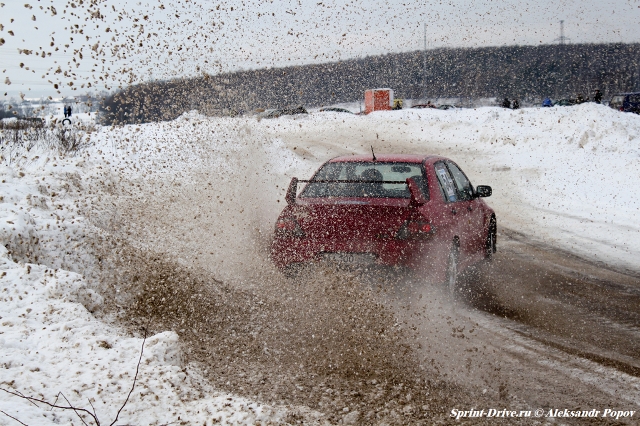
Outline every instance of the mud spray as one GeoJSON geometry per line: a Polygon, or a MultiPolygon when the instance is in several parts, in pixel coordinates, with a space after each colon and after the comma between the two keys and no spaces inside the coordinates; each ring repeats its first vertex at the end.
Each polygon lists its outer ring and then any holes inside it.
{"type": "MultiPolygon", "coordinates": [[[[196,150],[201,161],[198,166],[161,173],[151,173],[143,178],[125,177],[112,171],[97,174],[89,183],[92,202],[85,213],[98,228],[87,251],[93,254],[94,264],[84,272],[94,276],[106,301],[101,315],[129,326],[134,333],[147,326],[151,332],[174,330],[183,342],[185,362],[202,371],[217,387],[264,402],[307,407],[320,412],[330,424],[346,421],[362,424],[411,424],[447,422],[450,407],[476,405],[483,395],[473,394],[440,372],[435,358],[424,358],[424,346],[442,347],[442,343],[426,340],[409,318],[431,314],[413,309],[413,301],[425,284],[404,276],[369,276],[320,265],[304,270],[294,278],[287,278],[272,266],[267,254],[274,222],[283,204],[288,172],[310,174],[314,168],[284,147],[274,151],[280,142],[259,132],[255,121],[236,120],[226,127],[223,138],[234,143],[222,144],[203,133],[188,148],[196,150]]],[[[144,141],[126,141],[136,144],[138,152],[145,152],[144,141]]],[[[305,420],[303,414],[290,418],[292,423],[305,420]]],[[[433,323],[434,327],[450,328],[450,324],[433,323]]],[[[440,308],[452,312],[445,301],[440,308]]],[[[438,356],[447,357],[446,348],[438,356]]]]}

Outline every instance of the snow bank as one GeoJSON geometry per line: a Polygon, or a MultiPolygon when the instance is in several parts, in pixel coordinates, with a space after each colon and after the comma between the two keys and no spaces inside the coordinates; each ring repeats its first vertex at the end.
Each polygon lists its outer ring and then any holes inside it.
{"type": "MultiPolygon", "coordinates": [[[[61,270],[53,270],[41,265],[15,263],[10,260],[5,249],[0,248],[1,302],[0,307],[0,384],[3,388],[37,398],[66,405],[59,391],[75,406],[92,410],[92,404],[102,422],[113,420],[131,388],[142,345],[141,337],[125,337],[122,331],[109,327],[94,318],[84,306],[100,304],[101,297],[87,287],[80,275],[61,270]]],[[[143,352],[137,384],[130,400],[121,414],[119,419],[130,424],[166,424],[184,419],[194,424],[203,424],[215,420],[230,424],[252,424],[260,420],[277,418],[277,413],[250,401],[215,391],[182,365],[178,337],[174,332],[164,332],[148,338],[143,352]]],[[[72,412],[35,407],[24,399],[4,393],[0,399],[0,409],[27,424],[71,423],[76,415],[72,412]]],[[[10,420],[0,418],[2,424],[10,420]]]]}
{"type": "MultiPolygon", "coordinates": [[[[43,266],[32,264],[17,264],[8,259],[6,249],[2,257],[2,301],[0,345],[4,348],[0,354],[0,362],[4,368],[1,376],[3,388],[18,390],[24,394],[53,402],[58,392],[63,392],[76,406],[85,407],[88,397],[96,406],[97,411],[105,416],[114,417],[117,401],[111,401],[130,385],[124,384],[132,381],[136,358],[140,350],[140,339],[124,339],[104,328],[78,301],[83,295],[94,305],[100,303],[100,297],[87,290],[80,275],[61,270],[51,270],[43,266]],[[117,372],[121,375],[117,379],[112,376],[117,372]]],[[[4,394],[0,401],[3,411],[16,415],[20,420],[29,424],[47,424],[62,419],[69,421],[72,415],[33,409],[27,401],[4,394]]]]}
{"type": "MultiPolygon", "coordinates": [[[[80,211],[87,208],[88,185],[97,177],[103,183],[120,178],[106,166],[114,164],[101,156],[100,151],[109,149],[108,143],[64,159],[37,147],[10,164],[0,164],[0,388],[63,405],[66,397],[74,406],[94,410],[103,423],[113,420],[131,388],[143,342],[142,336],[133,337],[124,331],[96,319],[91,313],[101,307],[100,283],[88,283],[83,275],[69,271],[91,268],[94,262],[84,251],[90,225],[80,211]]],[[[146,339],[136,387],[120,417],[122,424],[165,424],[185,421],[195,424],[254,424],[260,421],[278,421],[287,411],[268,407],[212,389],[197,372],[183,363],[177,333],[163,332],[146,339]]],[[[51,410],[41,403],[39,407],[14,395],[0,391],[0,410],[29,425],[69,424],[79,421],[73,411],[51,410]]],[[[155,172],[155,158],[133,159],[132,172],[146,168],[155,172]]],[[[0,424],[15,424],[14,420],[0,414],[0,424]]]]}

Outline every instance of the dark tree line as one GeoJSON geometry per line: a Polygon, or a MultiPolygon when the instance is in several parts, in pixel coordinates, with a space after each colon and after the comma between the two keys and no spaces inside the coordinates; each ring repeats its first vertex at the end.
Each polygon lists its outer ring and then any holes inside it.
{"type": "Polygon", "coordinates": [[[443,97],[482,98],[488,97],[529,99],[537,100],[547,96],[554,98],[574,97],[579,93],[589,97],[596,89],[600,89],[606,99],[616,92],[640,90],[640,44],[572,44],[559,45],[492,47],[469,49],[441,49],[375,56],[333,63],[254,70],[141,84],[129,87],[106,98],[102,104],[103,121],[110,124],[135,123],[173,119],[186,111],[196,109],[207,115],[222,115],[262,108],[275,108],[300,104],[311,107],[361,100],[367,88],[389,87],[394,89],[396,97],[418,99],[443,97]]]}

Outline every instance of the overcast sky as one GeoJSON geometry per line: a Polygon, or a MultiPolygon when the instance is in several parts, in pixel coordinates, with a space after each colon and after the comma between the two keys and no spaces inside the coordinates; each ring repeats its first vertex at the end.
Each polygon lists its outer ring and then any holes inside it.
{"type": "Polygon", "coordinates": [[[0,94],[8,93],[4,99],[22,94],[28,97],[75,95],[106,87],[110,90],[136,82],[234,70],[326,62],[386,53],[414,51],[424,47],[424,24],[427,24],[427,48],[551,44],[560,36],[560,20],[565,20],[565,34],[571,43],[640,42],[640,1],[618,0],[593,1],[503,0],[422,1],[392,0],[379,1],[313,0],[282,1],[154,0],[135,1],[109,0],[0,0],[0,94]]]}

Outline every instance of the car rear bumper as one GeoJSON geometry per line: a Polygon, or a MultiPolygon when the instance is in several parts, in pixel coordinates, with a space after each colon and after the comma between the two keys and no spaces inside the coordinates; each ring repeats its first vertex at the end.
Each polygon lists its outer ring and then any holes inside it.
{"type": "Polygon", "coordinates": [[[276,238],[272,241],[271,252],[271,258],[277,267],[284,269],[290,265],[296,263],[331,261],[359,264],[363,264],[369,262],[374,265],[407,267],[413,269],[418,269],[423,263],[424,257],[429,254],[430,242],[426,240],[411,240],[383,239],[374,242],[340,241],[323,240],[300,238],[276,238]]]}

